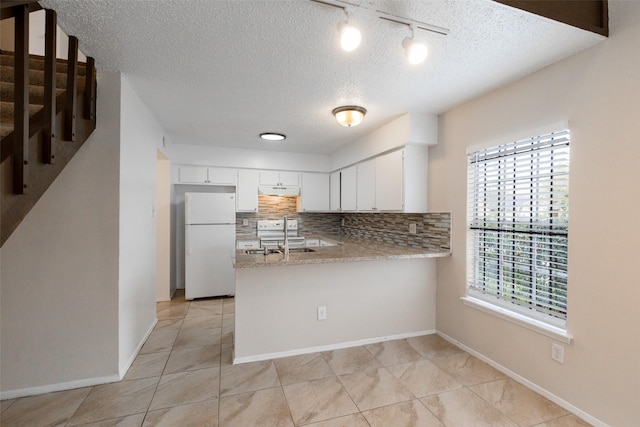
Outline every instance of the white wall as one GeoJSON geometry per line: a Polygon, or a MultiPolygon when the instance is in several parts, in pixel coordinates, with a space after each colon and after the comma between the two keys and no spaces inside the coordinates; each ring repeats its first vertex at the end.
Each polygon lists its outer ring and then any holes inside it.
{"type": "Polygon", "coordinates": [[[384,152],[410,144],[421,145],[435,145],[437,141],[438,120],[436,116],[428,114],[406,113],[356,141],[332,153],[330,170],[334,171],[384,152]]]}
{"type": "Polygon", "coordinates": [[[640,417],[640,282],[637,271],[640,230],[637,219],[640,203],[638,195],[640,145],[637,138],[640,133],[640,56],[637,49],[640,36],[640,2],[609,2],[611,37],[601,44],[506,87],[455,108],[439,117],[439,144],[430,148],[429,183],[429,205],[433,211],[452,211],[453,256],[438,260],[437,329],[577,408],[592,423],[602,422],[614,426],[636,426],[640,417]],[[564,365],[551,361],[551,339],[463,305],[459,298],[465,294],[466,147],[566,119],[570,121],[572,135],[570,183],[569,270],[568,332],[574,336],[574,343],[565,346],[564,365]]]}
{"type": "Polygon", "coordinates": [[[119,181],[120,77],[111,73],[98,73],[97,128],[3,246],[1,264],[0,313],[2,337],[0,348],[0,383],[2,398],[69,388],[118,379],[118,311],[119,181]]]}
{"type": "Polygon", "coordinates": [[[156,261],[157,257],[156,238],[156,183],[157,175],[156,150],[162,146],[163,130],[137,95],[123,76],[121,86],[120,173],[120,226],[119,231],[120,241],[119,320],[119,374],[124,375],[156,320],[156,261]]]}
{"type": "Polygon", "coordinates": [[[236,269],[236,298],[234,362],[244,362],[345,347],[389,339],[433,333],[435,326],[435,259],[423,259],[392,260],[279,266],[236,269]],[[317,309],[320,305],[326,307],[328,317],[322,321],[317,321],[317,309]]]}

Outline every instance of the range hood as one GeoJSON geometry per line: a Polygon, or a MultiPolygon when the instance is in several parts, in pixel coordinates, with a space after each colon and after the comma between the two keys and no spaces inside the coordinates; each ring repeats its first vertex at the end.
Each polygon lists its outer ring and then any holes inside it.
{"type": "Polygon", "coordinates": [[[283,185],[258,185],[258,194],[261,195],[284,196],[299,196],[300,192],[299,186],[283,185]]]}

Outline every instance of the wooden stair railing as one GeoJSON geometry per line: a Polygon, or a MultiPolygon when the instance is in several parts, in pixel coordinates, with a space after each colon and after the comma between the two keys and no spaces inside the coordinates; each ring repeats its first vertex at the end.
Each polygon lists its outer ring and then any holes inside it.
{"type": "Polygon", "coordinates": [[[1,87],[0,150],[1,154],[0,185],[1,210],[0,215],[0,247],[4,243],[94,130],[96,125],[96,92],[95,61],[89,57],[86,64],[78,65],[78,39],[69,36],[69,60],[56,60],[56,41],[57,19],[55,11],[45,9],[45,57],[29,55],[29,13],[42,8],[33,0],[3,0],[1,8],[1,19],[15,18],[15,53],[1,52],[1,87]]]}

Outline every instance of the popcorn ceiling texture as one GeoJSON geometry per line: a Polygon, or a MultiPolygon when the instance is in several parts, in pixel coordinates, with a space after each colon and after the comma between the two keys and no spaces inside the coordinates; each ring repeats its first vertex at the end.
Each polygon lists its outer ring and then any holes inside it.
{"type": "Polygon", "coordinates": [[[259,196],[259,202],[258,213],[237,213],[236,233],[240,236],[247,237],[256,236],[257,219],[279,219],[286,215],[290,218],[299,219],[299,235],[321,235],[340,234],[348,236],[395,244],[410,247],[450,251],[450,247],[451,213],[428,213],[424,214],[408,213],[297,213],[297,197],[259,196]],[[409,223],[416,223],[416,234],[409,234],[409,223]],[[248,226],[241,225],[243,218],[248,220],[248,226]],[[344,218],[344,227],[340,224],[344,218]]]}

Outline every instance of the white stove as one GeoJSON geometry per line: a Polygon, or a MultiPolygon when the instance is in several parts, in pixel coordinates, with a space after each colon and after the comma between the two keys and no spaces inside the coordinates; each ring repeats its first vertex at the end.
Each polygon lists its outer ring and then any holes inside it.
{"type": "MultiPolygon", "coordinates": [[[[284,245],[285,234],[284,227],[285,222],[283,218],[279,220],[257,220],[257,235],[260,239],[260,243],[261,247],[274,248],[284,245]]],[[[287,236],[288,246],[291,248],[305,246],[305,238],[302,236],[298,236],[298,219],[287,219],[287,236]]]]}

